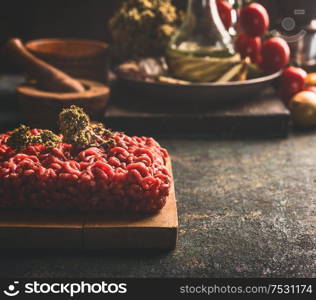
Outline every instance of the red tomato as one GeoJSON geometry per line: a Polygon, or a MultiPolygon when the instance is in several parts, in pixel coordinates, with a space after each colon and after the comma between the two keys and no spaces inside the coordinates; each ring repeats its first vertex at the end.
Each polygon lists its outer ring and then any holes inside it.
{"type": "Polygon", "coordinates": [[[269,16],[266,9],[261,5],[257,3],[252,3],[242,8],[240,12],[239,22],[242,29],[248,36],[254,37],[258,36],[262,36],[269,27],[270,22],[269,17],[269,16]]]}
{"type": "Polygon", "coordinates": [[[300,68],[292,67],[293,66],[286,68],[283,73],[281,79],[281,84],[289,90],[289,93],[294,94],[298,93],[299,91],[303,90],[303,89],[305,85],[305,81],[307,77],[307,75],[306,71],[300,68]]]}
{"type": "Polygon", "coordinates": [[[249,57],[253,63],[258,63],[260,59],[261,48],[262,46],[261,38],[259,37],[249,37],[243,33],[240,33],[235,43],[236,50],[240,53],[242,58],[249,57]]]}
{"type": "Polygon", "coordinates": [[[274,37],[265,41],[262,46],[262,61],[261,66],[264,72],[271,74],[280,70],[286,66],[289,62],[290,56],[290,49],[287,43],[284,39],[278,37],[274,37]]]}
{"type": "Polygon", "coordinates": [[[232,6],[226,1],[220,0],[215,1],[217,2],[218,11],[221,19],[224,25],[227,30],[231,27],[232,23],[232,6]]]}
{"type": "Polygon", "coordinates": [[[284,70],[281,79],[280,95],[285,103],[288,103],[291,98],[296,94],[304,89],[305,83],[306,77],[307,79],[307,74],[303,69],[294,67],[289,67],[284,70]]]}

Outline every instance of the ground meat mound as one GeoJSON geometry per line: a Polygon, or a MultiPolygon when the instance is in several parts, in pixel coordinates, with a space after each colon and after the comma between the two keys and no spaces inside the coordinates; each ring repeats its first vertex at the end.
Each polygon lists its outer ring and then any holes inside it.
{"type": "MultiPolygon", "coordinates": [[[[168,154],[154,139],[145,137],[130,137],[122,133],[114,133],[115,146],[107,149],[92,147],[80,152],[75,151],[70,144],[61,143],[55,148],[50,149],[41,144],[28,146],[18,151],[11,149],[6,143],[10,133],[0,134],[0,208],[14,208],[52,210],[95,210],[108,211],[117,210],[147,212],[157,212],[164,206],[171,187],[171,176],[166,166],[168,154]]],[[[39,134],[40,130],[32,129],[33,134],[39,134]]]]}

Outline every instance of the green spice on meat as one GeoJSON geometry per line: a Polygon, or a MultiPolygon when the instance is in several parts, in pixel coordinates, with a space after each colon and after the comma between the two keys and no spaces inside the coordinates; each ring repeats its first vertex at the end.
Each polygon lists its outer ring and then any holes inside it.
{"type": "Polygon", "coordinates": [[[14,129],[9,138],[7,141],[7,145],[14,149],[18,150],[22,148],[31,144],[32,139],[32,135],[29,131],[30,129],[29,127],[24,125],[20,125],[18,128],[14,129]]]}
{"type": "Polygon", "coordinates": [[[57,146],[57,144],[61,142],[61,137],[60,137],[52,132],[53,131],[45,130],[41,132],[37,137],[39,137],[39,142],[37,143],[43,144],[47,147],[49,148],[53,148],[57,146]]]}
{"type": "Polygon", "coordinates": [[[73,105],[67,109],[63,109],[59,116],[59,124],[61,133],[63,136],[62,138],[49,130],[44,130],[36,135],[32,134],[29,127],[25,125],[21,125],[17,128],[13,130],[7,141],[7,145],[16,150],[19,150],[24,147],[37,144],[42,144],[49,148],[54,148],[61,142],[72,144],[76,150],[82,150],[91,147],[102,147],[105,149],[115,144],[112,131],[106,129],[102,123],[91,123],[89,117],[82,108],[73,105]]]}
{"type": "Polygon", "coordinates": [[[171,37],[175,31],[176,27],[175,26],[179,18],[175,7],[172,5],[170,0],[125,0],[121,7],[109,22],[109,25],[113,40],[112,47],[113,45],[113,55],[125,59],[130,58],[163,56],[171,37]]]}
{"type": "Polygon", "coordinates": [[[57,135],[52,132],[53,131],[45,130],[43,131],[37,135],[33,135],[30,131],[29,127],[25,125],[20,125],[18,128],[14,129],[7,141],[8,146],[16,150],[19,150],[24,147],[37,144],[42,144],[49,148],[53,148],[54,147],[60,142],[61,142],[61,138],[57,135]]]}
{"type": "Polygon", "coordinates": [[[90,117],[86,114],[82,108],[72,105],[71,107],[63,110],[59,115],[59,124],[60,130],[63,136],[63,142],[71,144],[76,148],[80,150],[81,149],[85,149],[89,147],[100,147],[107,148],[110,146],[114,145],[113,134],[110,130],[106,129],[101,123],[95,123],[97,124],[90,123],[90,117]]]}

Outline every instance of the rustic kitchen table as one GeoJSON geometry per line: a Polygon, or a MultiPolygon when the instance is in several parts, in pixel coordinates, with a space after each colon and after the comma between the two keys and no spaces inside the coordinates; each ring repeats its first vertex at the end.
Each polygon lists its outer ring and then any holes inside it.
{"type": "Polygon", "coordinates": [[[189,277],[268,277],[273,276],[294,277],[314,277],[316,273],[316,155],[316,133],[310,132],[302,134],[294,134],[289,139],[253,140],[160,140],[161,144],[169,149],[173,161],[180,227],[179,238],[177,248],[170,252],[162,252],[127,251],[115,253],[96,252],[92,253],[82,253],[74,251],[67,253],[52,252],[47,254],[42,251],[30,252],[19,251],[11,253],[5,252],[0,255],[0,276],[19,277],[189,277]]]}
{"type": "MultiPolygon", "coordinates": [[[[161,144],[169,150],[173,163],[180,226],[178,243],[175,250],[167,252],[143,251],[89,252],[70,251],[66,252],[54,251],[47,253],[43,251],[2,251],[0,257],[0,277],[155,277],[316,277],[316,271],[316,131],[291,133],[288,138],[254,139],[158,139],[161,144]]],[[[6,112],[2,111],[0,119],[7,125],[9,120],[15,122],[12,107],[6,112]]]]}

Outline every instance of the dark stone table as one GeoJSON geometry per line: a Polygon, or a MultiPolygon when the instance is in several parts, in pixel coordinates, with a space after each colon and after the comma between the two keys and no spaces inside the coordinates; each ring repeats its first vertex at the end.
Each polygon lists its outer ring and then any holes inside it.
{"type": "Polygon", "coordinates": [[[255,140],[219,140],[215,141],[199,140],[160,140],[161,144],[168,148],[173,160],[180,226],[178,246],[174,251],[165,253],[142,252],[98,253],[78,253],[74,251],[70,253],[2,253],[0,257],[0,276],[27,277],[207,277],[316,277],[316,271],[316,133],[297,133],[287,139],[255,140]]]}

